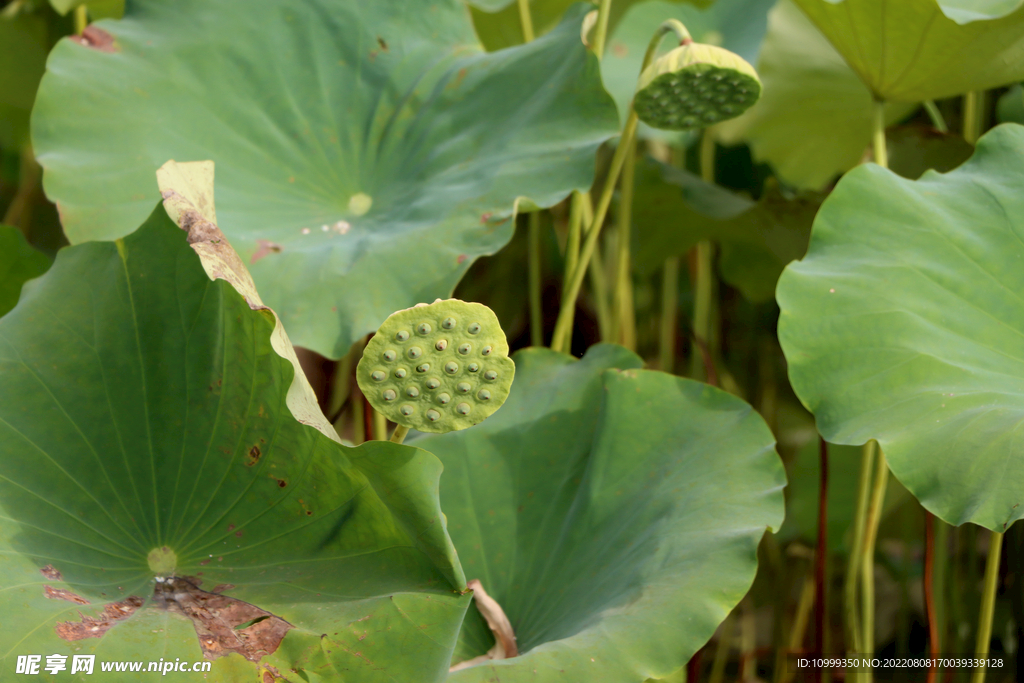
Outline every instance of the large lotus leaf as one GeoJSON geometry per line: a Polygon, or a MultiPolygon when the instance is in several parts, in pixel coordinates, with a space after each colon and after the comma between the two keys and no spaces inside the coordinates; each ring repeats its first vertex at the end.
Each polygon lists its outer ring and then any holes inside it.
{"type": "MultiPolygon", "coordinates": [[[[766,527],[777,528],[782,521],[784,473],[766,424],[745,402],[707,385],[640,368],[641,359],[618,346],[596,345],[581,361],[541,348],[516,353],[517,377],[506,405],[485,422],[470,430],[416,440],[444,461],[441,500],[468,577],[478,579],[508,615],[518,640],[520,657],[480,664],[453,673],[449,681],[602,681],[626,683],[671,675],[703,644],[750,587],[756,568],[756,549],[766,527]]],[[[481,655],[494,643],[490,632],[473,607],[461,634],[455,662],[481,655]]]]}
{"type": "Polygon", "coordinates": [[[10,226],[0,225],[0,316],[4,315],[16,306],[23,284],[27,281],[44,273],[51,263],[46,256],[32,248],[18,229],[10,226]]]}
{"type": "MultiPolygon", "coordinates": [[[[756,64],[767,25],[767,11],[775,4],[775,0],[719,0],[705,10],[690,4],[657,0],[648,0],[630,6],[612,34],[602,61],[602,75],[606,88],[616,100],[621,119],[625,120],[636,88],[644,55],[653,33],[664,20],[674,18],[682,21],[696,42],[721,46],[738,55],[751,64],[756,64]]],[[[645,137],[664,137],[666,133],[641,124],[640,133],[645,137]]],[[[663,52],[678,46],[678,42],[666,37],[662,44],[663,52]]]]}
{"type": "MultiPolygon", "coordinates": [[[[473,21],[481,41],[487,49],[493,51],[523,43],[523,36],[517,0],[469,0],[472,10],[473,21]]],[[[532,21],[536,35],[542,35],[555,28],[569,7],[580,0],[529,0],[532,21]]],[[[610,35],[629,9],[643,0],[614,0],[610,6],[608,31],[610,35]]],[[[716,0],[666,0],[666,2],[683,3],[705,7],[716,0]]],[[[597,0],[591,0],[593,10],[597,9],[597,0]]],[[[647,41],[653,33],[653,28],[647,37],[647,41]]]]}
{"type": "Polygon", "coordinates": [[[960,135],[940,132],[931,127],[907,125],[890,128],[886,132],[889,168],[905,178],[918,179],[926,170],[934,170],[943,173],[953,170],[967,160],[975,148],[960,135]]]}
{"type": "Polygon", "coordinates": [[[520,196],[547,207],[593,182],[595,149],[618,130],[614,105],[601,86],[596,59],[586,51],[578,36],[584,5],[571,12],[559,29],[529,46],[485,55],[474,37],[466,7],[456,0],[315,0],[284,4],[271,0],[242,3],[144,0],[130,4],[124,20],[96,22],[94,30],[109,32],[114,43],[102,50],[64,41],[54,49],[34,113],[33,132],[49,196],[59,204],[70,242],[126,235],[148,214],[154,170],[167,159],[212,159],[219,165],[219,224],[248,263],[265,301],[278,312],[296,343],[335,358],[345,354],[353,340],[375,329],[392,311],[446,296],[476,257],[498,250],[511,237],[514,203],[520,196]]]}
{"type": "Polygon", "coordinates": [[[765,301],[773,296],[778,278],[785,266],[805,253],[812,221],[822,199],[815,193],[805,193],[790,197],[784,196],[776,186],[769,187],[759,201],[755,202],[718,186],[706,183],[693,174],[649,159],[638,167],[634,204],[634,263],[638,272],[652,272],[661,267],[666,256],[681,255],[703,240],[714,240],[723,247],[719,264],[723,280],[740,289],[750,301],[765,301]]]}
{"type": "Polygon", "coordinates": [[[950,97],[974,90],[982,90],[1024,79],[1024,6],[1017,0],[806,0],[795,1],[828,38],[851,67],[879,99],[908,102],[950,97]]]}
{"type": "Polygon", "coordinates": [[[1024,124],[1024,88],[1019,84],[1014,84],[1001,96],[997,102],[996,113],[997,120],[1002,123],[1009,122],[1024,124]]]}
{"type": "Polygon", "coordinates": [[[788,267],[780,280],[777,295],[781,311],[779,333],[796,393],[816,417],[819,430],[832,442],[856,445],[876,437],[887,456],[893,473],[929,510],[953,525],[971,521],[997,530],[1023,516],[1024,460],[1018,455],[1024,404],[1024,362],[1020,341],[1024,333],[1024,221],[1024,161],[1024,127],[1005,123],[983,137],[970,161],[946,175],[928,172],[918,181],[906,180],[874,165],[864,165],[843,178],[817,214],[807,258],[788,267]]]}
{"type": "MultiPolygon", "coordinates": [[[[761,99],[744,115],[715,127],[716,133],[727,144],[749,142],[756,160],[768,162],[783,181],[798,188],[820,190],[837,176],[860,163],[871,142],[873,101],[870,92],[821,33],[790,0],[780,0],[769,14],[768,27],[757,68],[764,87],[761,99]]],[[[887,123],[897,122],[911,111],[915,105],[891,104],[886,109],[887,123]]]]}
{"type": "MultiPolygon", "coordinates": [[[[212,660],[211,680],[270,680],[276,670],[291,680],[337,681],[443,680],[469,598],[457,594],[465,584],[437,502],[440,463],[425,451],[381,441],[346,449],[323,431],[324,420],[295,419],[292,392],[307,387],[277,348],[284,338],[272,312],[231,285],[247,278],[225,258],[230,248],[215,227],[193,216],[188,241],[160,207],[138,231],[116,242],[93,242],[63,249],[49,273],[25,286],[20,304],[0,321],[0,596],[2,669],[13,672],[16,654],[97,655],[96,674],[105,660],[212,660]],[[204,266],[227,280],[210,281],[204,266]]],[[[185,184],[171,182],[167,208],[179,215],[191,197],[185,184]]],[[[66,671],[44,680],[69,680],[66,671]]]]}
{"type": "Polygon", "coordinates": [[[47,27],[45,19],[41,15],[24,12],[10,18],[0,17],[0,145],[18,148],[28,140],[28,121],[39,83],[44,72],[47,53],[47,27]]]}

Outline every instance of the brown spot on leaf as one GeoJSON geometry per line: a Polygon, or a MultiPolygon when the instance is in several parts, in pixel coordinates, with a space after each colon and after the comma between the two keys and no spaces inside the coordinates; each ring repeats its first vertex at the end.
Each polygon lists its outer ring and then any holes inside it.
{"type": "Polygon", "coordinates": [[[90,604],[90,602],[84,598],[70,591],[63,589],[55,589],[48,585],[44,585],[44,593],[47,598],[64,600],[82,605],[90,604]]]}
{"type": "Polygon", "coordinates": [[[257,662],[276,651],[285,635],[293,626],[279,617],[246,602],[212,592],[203,591],[182,577],[171,577],[157,583],[154,590],[154,600],[164,608],[188,617],[192,622],[205,657],[211,660],[233,653],[238,653],[250,661],[257,662]]]}
{"type": "Polygon", "coordinates": [[[386,42],[381,36],[377,36],[377,42],[383,51],[388,51],[388,46],[386,42]]]}
{"type": "Polygon", "coordinates": [[[256,464],[259,460],[261,456],[261,451],[258,446],[254,445],[248,452],[249,457],[246,465],[251,467],[256,464]]]}
{"type": "Polygon", "coordinates": [[[224,584],[219,584],[212,588],[210,592],[214,593],[219,594],[231,589],[235,588],[235,585],[226,583],[224,584]]]}
{"type": "Polygon", "coordinates": [[[287,481],[274,477],[274,478],[277,482],[279,487],[284,489],[287,485],[287,481]]]}
{"type": "Polygon", "coordinates": [[[488,212],[481,215],[481,219],[480,220],[481,224],[485,224],[490,221],[492,215],[493,214],[488,212]]]}
{"type": "Polygon", "coordinates": [[[117,51],[113,36],[107,32],[93,25],[89,25],[84,30],[81,35],[74,36],[70,36],[69,39],[81,45],[95,49],[102,52],[113,53],[117,51]]]}
{"type": "Polygon", "coordinates": [[[465,254],[460,254],[457,258],[457,264],[462,264],[467,259],[467,255],[465,254]]]}
{"type": "Polygon", "coordinates": [[[467,588],[473,590],[474,603],[492,631],[495,638],[495,645],[486,653],[477,657],[456,664],[451,667],[449,671],[455,671],[491,660],[497,660],[515,657],[519,654],[512,625],[498,602],[487,594],[479,580],[474,579],[467,582],[467,588]]]}
{"type": "Polygon", "coordinates": [[[250,260],[250,264],[254,264],[258,261],[272,253],[280,253],[283,249],[280,245],[270,241],[261,239],[257,241],[258,249],[252,256],[250,260]]]}
{"type": "Polygon", "coordinates": [[[48,579],[55,581],[63,581],[62,574],[52,564],[48,564],[40,569],[41,574],[48,579]]]}
{"type": "Polygon", "coordinates": [[[111,628],[118,623],[127,619],[143,605],[143,600],[136,596],[130,596],[124,600],[107,604],[99,616],[93,617],[82,615],[81,621],[58,622],[55,627],[56,634],[65,641],[72,642],[89,638],[100,638],[111,628]]]}

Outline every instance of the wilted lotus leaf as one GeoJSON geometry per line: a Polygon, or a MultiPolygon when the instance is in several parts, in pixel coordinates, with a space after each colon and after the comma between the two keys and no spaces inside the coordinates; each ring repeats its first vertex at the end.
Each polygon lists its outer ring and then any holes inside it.
{"type": "Polygon", "coordinates": [[[373,407],[398,424],[424,432],[443,433],[464,429],[479,423],[498,409],[508,396],[515,370],[505,335],[493,311],[484,305],[449,299],[396,312],[387,319],[367,345],[357,368],[357,382],[373,407]]]}
{"type": "Polygon", "coordinates": [[[738,116],[756,102],[761,92],[761,83],[753,67],[738,55],[719,47],[691,42],[687,42],[658,59],[648,66],[640,76],[634,102],[634,107],[640,119],[653,127],[672,130],[683,130],[708,126],[738,116]]]}

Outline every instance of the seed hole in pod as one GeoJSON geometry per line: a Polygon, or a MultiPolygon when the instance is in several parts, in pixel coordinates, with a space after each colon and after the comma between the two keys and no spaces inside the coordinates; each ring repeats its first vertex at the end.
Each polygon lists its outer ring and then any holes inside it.
{"type": "Polygon", "coordinates": [[[407,374],[406,368],[402,367],[397,367],[394,372],[394,376],[399,379],[405,378],[407,374]]]}
{"type": "Polygon", "coordinates": [[[466,355],[470,353],[472,349],[471,344],[467,343],[462,343],[458,348],[458,352],[462,355],[466,355]]]}
{"type": "Polygon", "coordinates": [[[418,373],[425,373],[429,371],[430,370],[430,366],[427,362],[422,364],[418,365],[416,369],[418,373]]]}
{"type": "Polygon", "coordinates": [[[723,104],[727,102],[727,98],[724,96],[720,96],[714,99],[719,104],[723,104]]]}
{"type": "Polygon", "coordinates": [[[432,326],[429,323],[423,322],[418,325],[416,329],[418,334],[422,335],[426,335],[430,334],[432,330],[432,326]]]}
{"type": "Polygon", "coordinates": [[[437,395],[437,401],[442,405],[446,405],[451,401],[451,396],[447,393],[442,393],[437,395]]]}
{"type": "Polygon", "coordinates": [[[415,411],[414,407],[408,404],[406,404],[401,406],[400,411],[402,415],[407,417],[412,415],[415,411]]]}
{"type": "Polygon", "coordinates": [[[734,107],[730,105],[725,105],[721,107],[721,111],[725,114],[730,115],[734,112],[734,107]]]}
{"type": "Polygon", "coordinates": [[[475,373],[479,371],[480,367],[478,363],[472,362],[468,364],[467,369],[470,373],[475,373]]]}
{"type": "Polygon", "coordinates": [[[739,86],[741,82],[739,79],[734,79],[730,81],[730,84],[734,87],[739,86]]]}
{"type": "Polygon", "coordinates": [[[432,390],[437,389],[440,385],[440,381],[436,378],[431,378],[426,381],[425,385],[427,389],[432,390]]]}
{"type": "Polygon", "coordinates": [[[709,122],[713,122],[717,120],[717,115],[713,112],[707,112],[703,117],[705,121],[709,122]]]}
{"type": "Polygon", "coordinates": [[[495,370],[489,370],[484,373],[484,378],[487,380],[492,381],[497,380],[498,374],[495,370]]]}
{"type": "Polygon", "coordinates": [[[398,342],[403,342],[408,340],[410,336],[409,332],[405,330],[401,330],[396,333],[395,338],[398,342]]]}
{"type": "Polygon", "coordinates": [[[464,416],[469,414],[471,410],[471,406],[466,403],[461,403],[456,406],[456,410],[459,414],[464,416]]]}
{"type": "Polygon", "coordinates": [[[492,346],[488,345],[481,350],[481,354],[484,356],[488,356],[490,355],[492,351],[492,346]]]}
{"type": "Polygon", "coordinates": [[[440,419],[441,415],[438,411],[431,409],[426,412],[426,416],[430,422],[436,422],[440,419]]]}
{"type": "Polygon", "coordinates": [[[491,396],[490,392],[485,389],[481,389],[477,394],[477,398],[481,401],[486,401],[490,400],[491,396]]]}
{"type": "Polygon", "coordinates": [[[445,351],[448,345],[448,341],[444,339],[440,339],[435,344],[435,349],[439,351],[445,351]]]}
{"type": "Polygon", "coordinates": [[[696,125],[697,119],[693,116],[688,116],[683,119],[683,124],[688,127],[692,127],[696,125]]]}
{"type": "Polygon", "coordinates": [[[733,98],[735,102],[742,103],[746,102],[746,97],[742,95],[737,95],[733,98]]]}
{"type": "Polygon", "coordinates": [[[381,370],[376,370],[371,373],[371,377],[374,381],[379,382],[384,380],[387,376],[385,372],[381,370]]]}
{"type": "Polygon", "coordinates": [[[458,392],[465,394],[470,392],[472,388],[470,384],[465,382],[461,382],[456,387],[458,392]]]}
{"type": "Polygon", "coordinates": [[[394,400],[398,396],[394,390],[388,389],[382,393],[382,397],[385,401],[389,402],[394,400]]]}
{"type": "Polygon", "coordinates": [[[454,362],[447,362],[444,367],[445,372],[449,374],[455,374],[459,369],[459,365],[454,362]]]}
{"type": "Polygon", "coordinates": [[[482,327],[479,323],[475,322],[469,325],[467,329],[469,334],[476,335],[481,331],[482,327]]]}
{"type": "Polygon", "coordinates": [[[383,352],[382,357],[384,361],[389,362],[393,362],[397,357],[397,353],[393,350],[390,349],[383,352]]]}
{"type": "Polygon", "coordinates": [[[416,346],[409,348],[407,352],[407,356],[411,359],[417,359],[422,356],[422,349],[416,346]]]}
{"type": "Polygon", "coordinates": [[[738,88],[736,92],[742,95],[748,94],[748,90],[745,88],[738,88]]]}
{"type": "Polygon", "coordinates": [[[448,316],[442,323],[442,327],[447,330],[451,330],[455,327],[457,322],[454,318],[448,316]]]}
{"type": "Polygon", "coordinates": [[[717,86],[717,90],[724,93],[728,92],[732,89],[731,88],[728,84],[723,83],[717,86]]]}
{"type": "Polygon", "coordinates": [[[405,389],[405,394],[410,398],[416,398],[420,395],[419,389],[415,386],[410,386],[405,389]]]}
{"type": "Polygon", "coordinates": [[[723,75],[720,73],[715,73],[711,75],[711,78],[716,81],[720,81],[723,79],[723,75]]]}

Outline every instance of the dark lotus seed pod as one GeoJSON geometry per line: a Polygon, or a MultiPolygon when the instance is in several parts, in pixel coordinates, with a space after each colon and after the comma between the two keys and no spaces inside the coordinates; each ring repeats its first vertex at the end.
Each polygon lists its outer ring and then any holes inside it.
{"type": "Polygon", "coordinates": [[[421,305],[397,312],[388,318],[368,344],[357,369],[357,379],[364,394],[376,410],[398,424],[425,432],[443,433],[468,427],[480,422],[500,407],[508,396],[515,370],[514,364],[508,357],[508,343],[495,315],[486,306],[454,300],[438,301],[428,305],[421,305]],[[401,358],[414,361],[403,368],[401,358]]]}
{"type": "Polygon", "coordinates": [[[670,130],[683,130],[706,127],[738,116],[755,103],[761,94],[761,83],[754,68],[739,56],[720,47],[690,42],[675,49],[655,61],[644,70],[639,79],[633,105],[640,120],[655,128],[670,130]]]}

